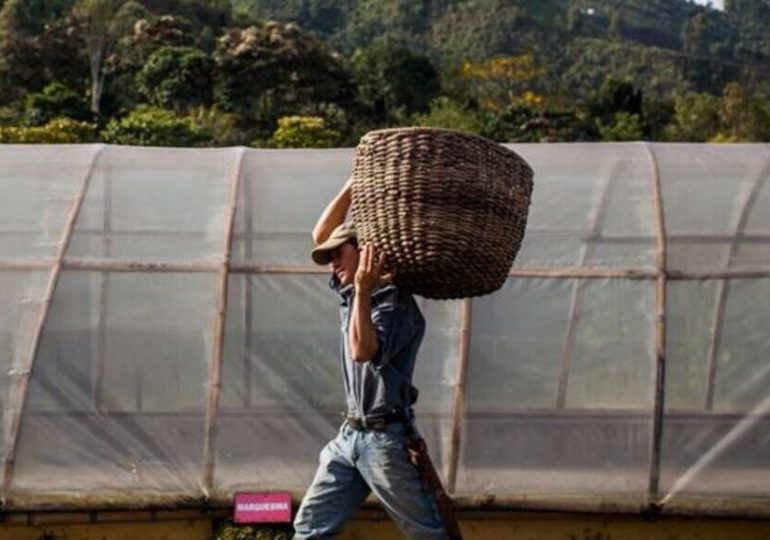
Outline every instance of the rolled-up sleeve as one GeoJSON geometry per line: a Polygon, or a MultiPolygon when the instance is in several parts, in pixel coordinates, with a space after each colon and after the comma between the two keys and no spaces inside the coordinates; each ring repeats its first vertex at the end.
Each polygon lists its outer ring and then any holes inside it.
{"type": "Polygon", "coordinates": [[[397,290],[392,290],[382,296],[372,310],[372,321],[376,329],[378,342],[378,350],[371,362],[379,367],[390,361],[411,339],[411,332],[407,322],[410,316],[409,307],[397,290]]]}

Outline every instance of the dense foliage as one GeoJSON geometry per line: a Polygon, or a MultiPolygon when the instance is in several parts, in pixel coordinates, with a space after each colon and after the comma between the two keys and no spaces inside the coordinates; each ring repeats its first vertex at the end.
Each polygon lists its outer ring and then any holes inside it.
{"type": "Polygon", "coordinates": [[[0,126],[3,142],[98,140],[123,144],[305,146],[352,145],[366,130],[394,125],[415,124],[460,129],[503,141],[669,140],[674,141],[770,141],[770,32],[770,4],[757,0],[727,0],[724,12],[681,0],[303,0],[0,0],[0,126]]]}

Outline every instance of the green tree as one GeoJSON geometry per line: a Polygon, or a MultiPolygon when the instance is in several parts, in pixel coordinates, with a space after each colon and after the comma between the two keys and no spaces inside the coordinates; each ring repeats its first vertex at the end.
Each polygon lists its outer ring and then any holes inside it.
{"type": "Polygon", "coordinates": [[[238,118],[236,115],[222,112],[215,108],[201,107],[194,107],[187,115],[195,125],[211,136],[209,144],[213,146],[232,146],[244,144],[248,139],[248,135],[242,132],[238,126],[238,118]]]}
{"type": "Polygon", "coordinates": [[[598,93],[592,100],[592,112],[598,115],[602,115],[607,113],[612,114],[619,112],[627,112],[633,114],[641,114],[643,100],[642,91],[637,88],[628,80],[620,80],[612,78],[607,78],[603,84],[598,93]]]}
{"type": "Polygon", "coordinates": [[[140,92],[154,105],[180,112],[184,111],[194,106],[211,104],[214,66],[213,60],[200,49],[189,47],[163,47],[152,54],[136,77],[137,86],[140,92]]]}
{"type": "Polygon", "coordinates": [[[357,50],[353,56],[352,61],[360,94],[377,121],[384,122],[397,116],[399,112],[407,115],[428,111],[431,100],[438,96],[441,89],[439,75],[432,62],[427,56],[416,53],[401,45],[383,44],[357,50]]]}
{"type": "Polygon", "coordinates": [[[623,15],[619,8],[612,8],[609,13],[609,19],[607,33],[608,39],[612,41],[621,41],[623,38],[623,15]]]}
{"type": "Polygon", "coordinates": [[[572,34],[578,34],[582,30],[583,16],[583,9],[580,4],[576,3],[572,0],[569,5],[567,12],[566,27],[567,31],[572,34]]]}
{"type": "Polygon", "coordinates": [[[602,140],[607,141],[635,141],[644,139],[644,127],[641,119],[639,115],[622,111],[614,114],[612,122],[607,124],[603,123],[600,119],[598,122],[598,129],[602,140]]]}
{"type": "Polygon", "coordinates": [[[83,121],[90,120],[88,105],[82,96],[61,83],[51,83],[38,93],[28,94],[24,100],[25,118],[26,123],[30,125],[44,125],[54,118],[63,117],[83,121]]]}
{"type": "Polygon", "coordinates": [[[339,133],[326,127],[324,120],[319,117],[297,116],[281,117],[278,121],[278,127],[269,141],[271,146],[279,148],[328,148],[339,144],[341,137],[339,133]]]}
{"type": "Polygon", "coordinates": [[[687,20],[683,27],[682,32],[683,52],[688,55],[696,55],[705,54],[705,48],[704,37],[707,24],[706,14],[702,11],[698,11],[691,17],[687,20]]]}
{"type": "Polygon", "coordinates": [[[590,99],[588,105],[589,112],[594,119],[600,135],[602,130],[609,135],[611,129],[620,120],[623,129],[630,127],[630,117],[634,116],[640,122],[642,118],[643,104],[642,92],[633,85],[630,81],[607,78],[598,91],[590,99]],[[629,116],[618,116],[618,113],[624,113],[629,116]]]}
{"type": "Polygon", "coordinates": [[[116,43],[121,36],[126,35],[133,24],[146,11],[142,5],[132,0],[78,0],[73,7],[73,17],[79,22],[79,30],[85,43],[90,65],[91,96],[91,111],[97,119],[100,112],[101,98],[104,86],[106,70],[106,62],[112,53],[116,43]]]}
{"type": "Polygon", "coordinates": [[[101,137],[104,142],[117,144],[147,146],[199,146],[208,143],[211,139],[211,134],[194,123],[191,118],[179,116],[167,110],[143,106],[138,108],[122,119],[114,119],[110,121],[102,132],[101,137]]]}
{"type": "Polygon", "coordinates": [[[133,26],[133,31],[125,40],[126,49],[123,54],[131,53],[141,60],[146,60],[153,53],[162,47],[191,47],[196,46],[196,36],[190,22],[183,17],[168,14],[157,17],[150,17],[139,19],[133,26]]]}
{"type": "Polygon", "coordinates": [[[199,40],[193,26],[186,18],[174,15],[164,15],[158,16],[148,15],[137,20],[128,34],[120,38],[114,47],[114,51],[105,67],[105,84],[103,92],[101,108],[104,115],[108,117],[125,113],[133,109],[146,99],[137,86],[137,75],[145,65],[152,54],[164,47],[196,47],[199,40]]]}
{"type": "Polygon", "coordinates": [[[521,105],[527,107],[537,107],[543,104],[543,96],[537,92],[546,74],[545,70],[537,64],[532,55],[527,55],[495,57],[480,63],[466,62],[461,66],[459,76],[466,86],[466,93],[484,110],[500,113],[507,110],[512,106],[521,105]]]}
{"type": "Polygon", "coordinates": [[[534,107],[524,104],[514,104],[501,114],[490,116],[485,123],[482,135],[500,142],[553,142],[591,140],[596,138],[594,126],[586,125],[586,121],[577,115],[576,111],[555,106],[539,107],[534,107]]]}
{"type": "Polygon", "coordinates": [[[748,96],[738,83],[733,82],[725,86],[719,114],[722,128],[721,134],[723,138],[738,142],[755,142],[770,141],[770,108],[764,100],[748,96]]]}
{"type": "Polygon", "coordinates": [[[68,9],[67,1],[45,0],[7,0],[0,10],[0,103],[8,103],[21,99],[30,92],[39,91],[49,83],[57,81],[79,89],[84,57],[81,53],[82,44],[72,33],[72,22],[62,14],[68,9]]]}
{"type": "Polygon", "coordinates": [[[474,134],[480,134],[484,127],[484,123],[480,113],[469,109],[461,104],[445,96],[432,100],[429,113],[415,115],[414,125],[442,128],[453,129],[474,134]]]}
{"type": "Polygon", "coordinates": [[[646,139],[655,141],[665,139],[665,127],[672,121],[675,113],[673,99],[654,99],[650,100],[644,100],[643,104],[641,117],[644,121],[645,128],[644,130],[646,139]]]}
{"type": "Polygon", "coordinates": [[[214,58],[218,67],[215,91],[215,101],[222,110],[239,114],[245,121],[257,126],[269,134],[274,130],[277,119],[282,116],[289,116],[309,107],[332,103],[345,107],[351,107],[356,93],[351,76],[338,55],[332,52],[326,44],[299,29],[295,24],[270,22],[259,26],[230,30],[219,38],[214,58]]]}
{"type": "Polygon", "coordinates": [[[720,99],[708,94],[701,94],[692,92],[681,96],[674,97],[674,116],[672,121],[664,130],[664,136],[667,140],[676,141],[704,142],[710,139],[720,131],[720,99]]]}

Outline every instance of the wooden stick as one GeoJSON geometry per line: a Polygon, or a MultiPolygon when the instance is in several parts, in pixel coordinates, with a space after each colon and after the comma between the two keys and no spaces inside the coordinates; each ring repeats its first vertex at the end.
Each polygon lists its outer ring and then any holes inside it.
{"type": "Polygon", "coordinates": [[[220,265],[218,277],[218,293],[216,317],[214,323],[212,362],[209,377],[209,395],[207,411],[203,457],[203,472],[202,489],[205,496],[209,498],[213,484],[217,436],[217,421],[221,383],[221,376],[223,356],[225,327],[227,308],[229,266],[232,253],[232,239],[238,192],[245,152],[245,148],[237,148],[236,164],[231,179],[224,233],[224,260],[220,265]]]}
{"type": "Polygon", "coordinates": [[[99,157],[104,147],[103,145],[98,145],[93,155],[89,166],[70,209],[62,236],[55,255],[55,263],[50,270],[44,298],[41,305],[31,343],[27,354],[18,376],[11,384],[9,395],[9,406],[6,412],[9,416],[7,423],[8,429],[5,440],[8,446],[7,453],[3,463],[2,480],[2,492],[6,493],[13,480],[15,469],[15,463],[21,419],[27,400],[29,385],[44,328],[61,272],[65,252],[70,243],[81,208],[99,157]]]}
{"type": "Polygon", "coordinates": [[[465,414],[465,396],[467,376],[470,353],[470,336],[472,313],[472,300],[468,298],[463,300],[462,305],[460,335],[458,378],[455,386],[452,430],[450,440],[450,446],[446,466],[447,489],[448,493],[453,494],[456,488],[456,480],[461,444],[462,430],[465,414]]]}
{"type": "Polygon", "coordinates": [[[666,334],[667,286],[667,251],[665,218],[658,162],[650,144],[644,144],[649,160],[654,204],[658,251],[657,255],[656,324],[655,357],[653,367],[653,376],[651,380],[651,390],[653,397],[653,424],[650,439],[649,474],[647,497],[647,507],[652,509],[659,499],[660,461],[662,438],[662,432],[665,398],[665,360],[667,339],[666,334]]]}

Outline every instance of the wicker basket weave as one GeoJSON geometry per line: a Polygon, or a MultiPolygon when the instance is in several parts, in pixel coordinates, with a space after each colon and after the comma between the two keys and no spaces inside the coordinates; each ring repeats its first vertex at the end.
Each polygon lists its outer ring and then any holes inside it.
{"type": "Polygon", "coordinates": [[[444,299],[477,296],[492,292],[502,287],[523,238],[531,196],[533,172],[529,165],[515,153],[489,140],[449,130],[429,128],[399,128],[368,132],[361,140],[357,148],[354,163],[351,210],[360,242],[369,242],[386,253],[390,268],[396,271],[396,284],[410,292],[431,298],[444,299]]]}

